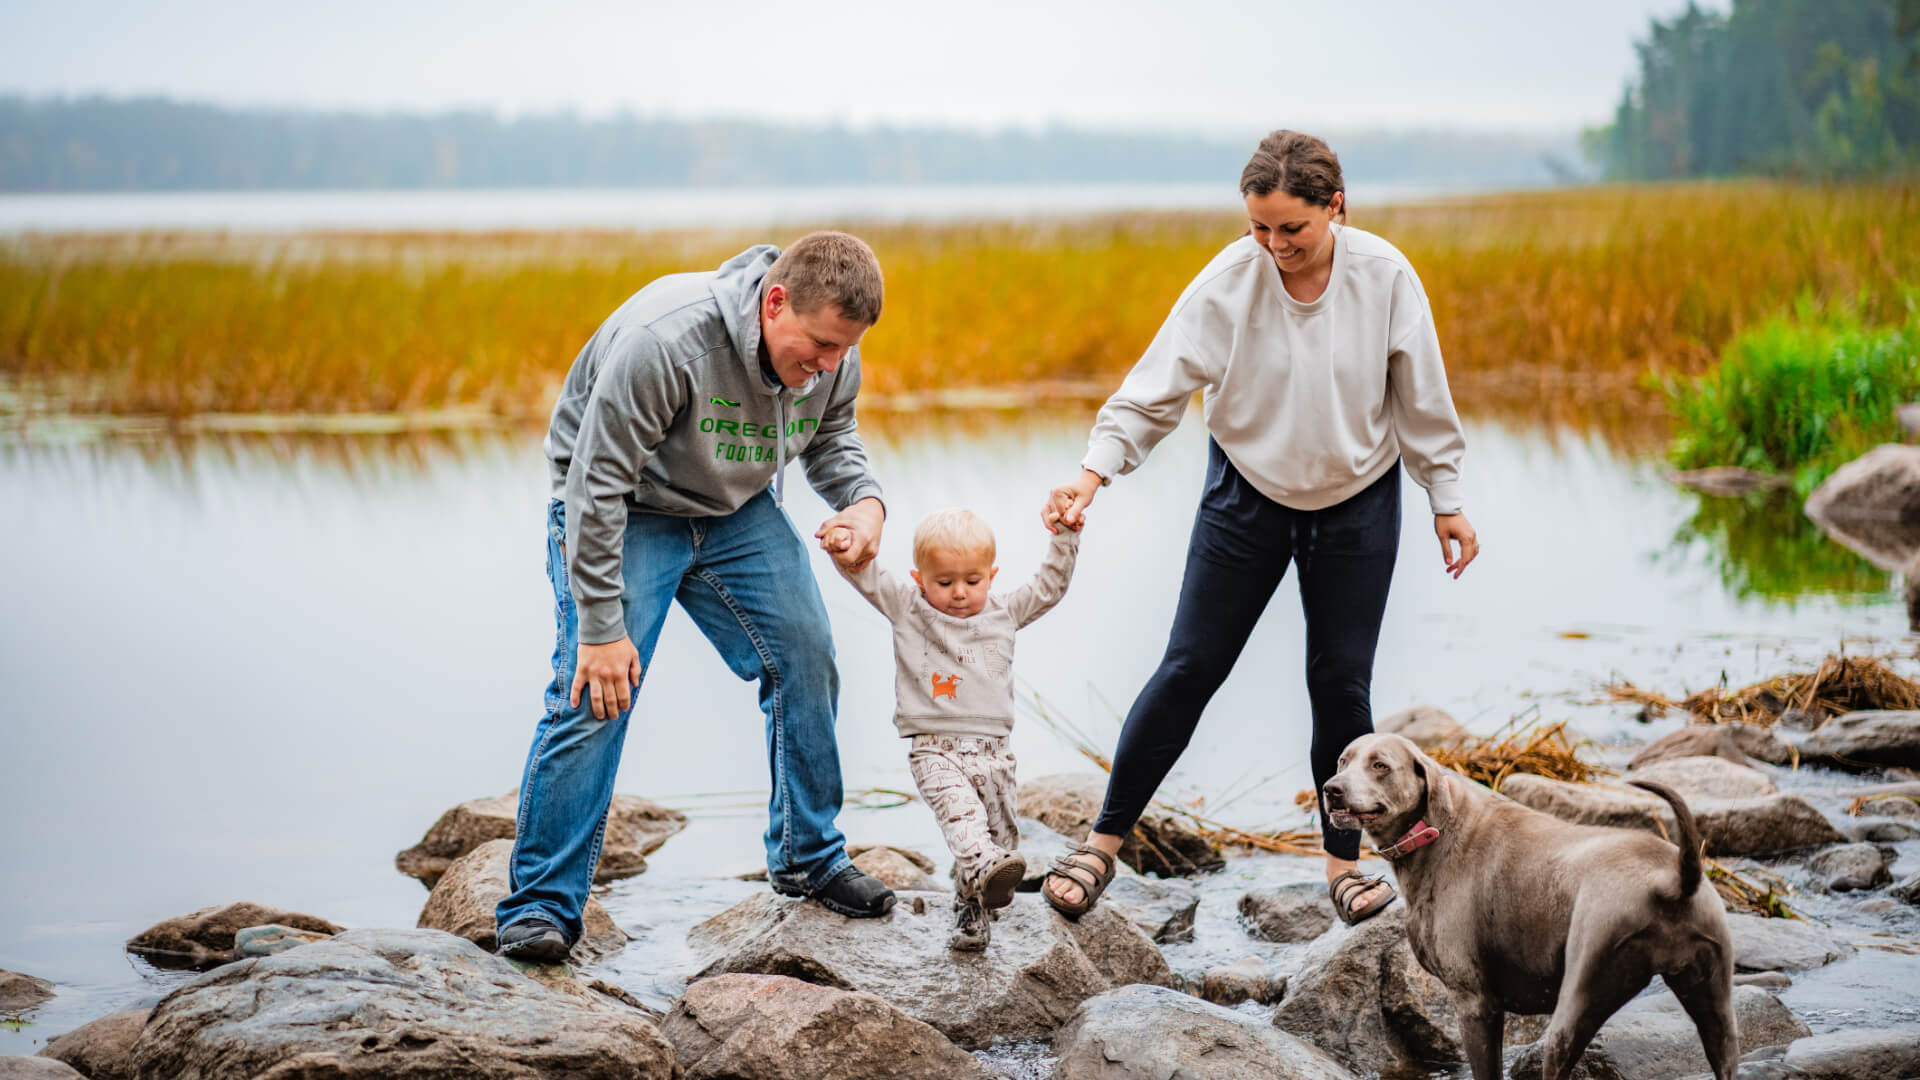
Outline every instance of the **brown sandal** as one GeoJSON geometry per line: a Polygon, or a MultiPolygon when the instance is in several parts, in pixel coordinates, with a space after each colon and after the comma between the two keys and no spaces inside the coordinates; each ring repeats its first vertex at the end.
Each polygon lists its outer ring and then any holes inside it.
{"type": "Polygon", "coordinates": [[[1091,909],[1111,883],[1117,871],[1115,857],[1087,843],[1074,844],[1071,853],[1055,859],[1047,872],[1047,881],[1059,877],[1079,886],[1083,895],[1078,903],[1070,903],[1060,899],[1043,882],[1042,893],[1048,904],[1069,919],[1076,919],[1091,909]],[[1097,871],[1085,864],[1074,860],[1073,855],[1091,854],[1101,862],[1103,870],[1097,871]]]}
{"type": "Polygon", "coordinates": [[[1390,904],[1397,898],[1397,893],[1382,875],[1369,876],[1360,874],[1357,870],[1349,870],[1339,875],[1329,882],[1328,891],[1337,915],[1348,925],[1354,925],[1371,917],[1390,904]],[[1385,889],[1385,893],[1357,910],[1350,911],[1349,899],[1362,894],[1377,884],[1385,889]]]}

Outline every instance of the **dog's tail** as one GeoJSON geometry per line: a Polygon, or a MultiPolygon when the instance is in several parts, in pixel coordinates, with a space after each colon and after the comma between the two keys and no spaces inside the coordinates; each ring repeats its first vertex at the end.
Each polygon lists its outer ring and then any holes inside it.
{"type": "Polygon", "coordinates": [[[1683,900],[1693,895],[1701,882],[1703,841],[1693,816],[1684,800],[1669,788],[1659,783],[1642,780],[1629,780],[1630,784],[1648,791],[1664,799],[1671,807],[1676,818],[1680,835],[1677,842],[1681,852],[1679,868],[1679,898],[1683,900]]]}

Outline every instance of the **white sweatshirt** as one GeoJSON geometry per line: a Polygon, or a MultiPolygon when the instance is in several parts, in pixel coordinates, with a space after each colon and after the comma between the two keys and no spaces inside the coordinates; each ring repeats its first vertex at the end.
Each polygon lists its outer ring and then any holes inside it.
{"type": "Polygon", "coordinates": [[[1156,444],[1180,422],[1194,389],[1204,389],[1204,422],[1228,458],[1257,490],[1290,509],[1315,510],[1336,504],[1365,488],[1403,457],[1410,476],[1426,489],[1434,514],[1452,514],[1463,509],[1459,476],[1465,441],[1450,393],[1427,296],[1408,260],[1388,242],[1363,230],[1335,225],[1332,275],[1321,298],[1304,304],[1287,293],[1271,255],[1249,235],[1229,244],[1187,287],[1149,347],[1098,415],[1082,465],[1108,479],[1136,469],[1156,444]]]}

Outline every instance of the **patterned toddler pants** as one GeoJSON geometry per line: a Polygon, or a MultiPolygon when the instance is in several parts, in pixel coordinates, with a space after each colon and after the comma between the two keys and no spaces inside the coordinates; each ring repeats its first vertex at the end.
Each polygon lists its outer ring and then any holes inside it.
{"type": "Polygon", "coordinates": [[[956,893],[963,898],[976,894],[984,868],[1004,850],[1017,850],[1015,759],[1005,737],[977,735],[919,735],[912,736],[908,764],[922,797],[932,811],[957,862],[956,893]]]}

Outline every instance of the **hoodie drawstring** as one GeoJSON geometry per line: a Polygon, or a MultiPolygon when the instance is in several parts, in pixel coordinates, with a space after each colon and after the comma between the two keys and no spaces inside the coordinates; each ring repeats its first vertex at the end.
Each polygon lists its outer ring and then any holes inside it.
{"type": "Polygon", "coordinates": [[[775,485],[776,505],[784,508],[784,487],[785,439],[784,390],[776,391],[776,468],[775,485]]]}

